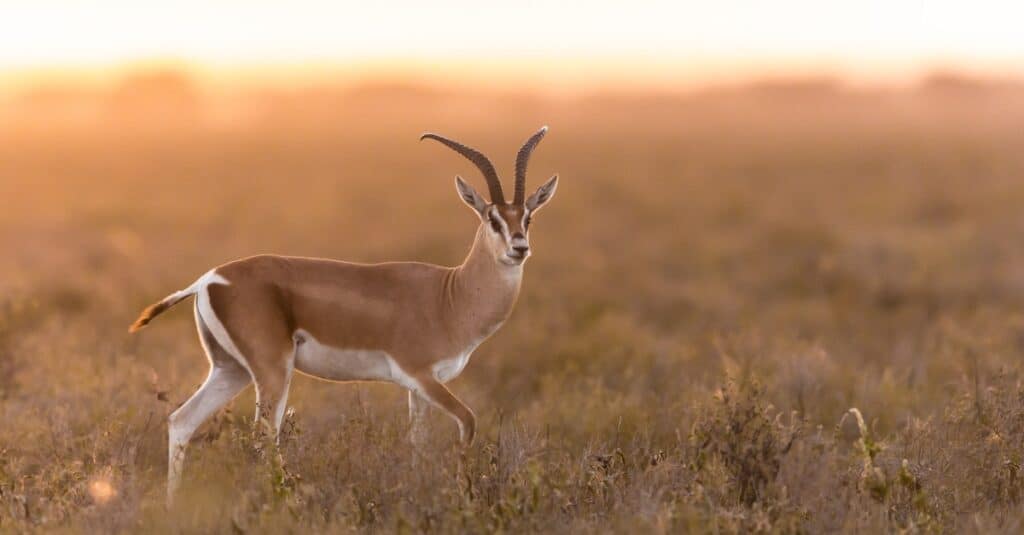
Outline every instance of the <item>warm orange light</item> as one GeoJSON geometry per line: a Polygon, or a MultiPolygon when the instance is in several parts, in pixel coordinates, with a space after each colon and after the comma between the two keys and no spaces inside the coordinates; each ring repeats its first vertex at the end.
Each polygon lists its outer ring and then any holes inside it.
{"type": "Polygon", "coordinates": [[[871,76],[942,66],[1024,71],[1024,41],[1020,37],[1016,8],[1012,2],[887,1],[823,2],[812,0],[649,1],[594,0],[587,2],[475,2],[467,0],[383,0],[379,2],[195,0],[161,3],[115,0],[35,0],[0,6],[4,30],[0,35],[0,73],[45,68],[90,68],[159,59],[172,59],[218,72],[252,70],[307,71],[342,65],[409,65],[428,73],[435,65],[456,65],[465,75],[487,78],[499,66],[517,66],[555,80],[560,75],[578,79],[641,76],[670,81],[695,77],[719,77],[738,70],[770,74],[780,69],[800,72],[828,66],[871,76]]]}
{"type": "Polygon", "coordinates": [[[117,491],[107,477],[101,476],[93,479],[88,486],[88,491],[94,502],[101,505],[108,502],[117,496],[117,491]]]}

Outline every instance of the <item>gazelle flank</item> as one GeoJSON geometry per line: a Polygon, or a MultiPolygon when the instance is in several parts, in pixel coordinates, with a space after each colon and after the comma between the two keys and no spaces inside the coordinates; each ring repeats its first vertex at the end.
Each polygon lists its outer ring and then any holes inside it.
{"type": "Polygon", "coordinates": [[[459,266],[447,267],[415,262],[360,264],[325,259],[264,255],[237,260],[212,269],[186,288],[145,309],[129,330],[136,333],[158,315],[190,296],[195,296],[194,314],[200,342],[210,363],[209,375],[196,393],[169,416],[168,502],[172,501],[181,479],[186,447],[196,429],[252,382],[256,385],[256,421],[265,423],[274,437],[279,431],[294,370],[329,381],[382,381],[399,385],[409,390],[410,439],[419,446],[426,435],[424,415],[429,406],[437,407],[456,420],[463,445],[472,443],[475,432],[475,414],[444,385],[462,372],[475,349],[502,325],[512,311],[520,289],[524,263],[530,255],[529,234],[532,218],[555,194],[558,180],[555,175],[527,197],[524,189],[529,156],[548,130],[545,126],[528,139],[516,156],[513,200],[507,203],[495,168],[482,153],[443,136],[426,133],[421,138],[440,142],[472,161],[487,180],[490,202],[459,176],[454,180],[458,194],[480,219],[469,253],[459,266]]]}

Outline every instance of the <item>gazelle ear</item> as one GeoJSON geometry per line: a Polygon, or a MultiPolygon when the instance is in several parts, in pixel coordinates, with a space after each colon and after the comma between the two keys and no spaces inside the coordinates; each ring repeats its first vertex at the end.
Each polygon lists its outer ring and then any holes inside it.
{"type": "Polygon", "coordinates": [[[558,178],[557,174],[552,177],[527,198],[525,205],[528,211],[534,212],[551,199],[554,195],[557,188],[558,178]]]}
{"type": "Polygon", "coordinates": [[[476,190],[461,178],[461,176],[456,176],[456,187],[460,197],[466,204],[472,208],[482,217],[488,203],[482,197],[476,190]]]}

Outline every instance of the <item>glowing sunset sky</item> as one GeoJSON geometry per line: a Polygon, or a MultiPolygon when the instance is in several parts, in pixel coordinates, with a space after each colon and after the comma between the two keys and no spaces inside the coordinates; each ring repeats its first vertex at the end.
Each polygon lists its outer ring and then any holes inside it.
{"type": "Polygon", "coordinates": [[[0,68],[7,77],[56,69],[93,70],[154,60],[172,60],[219,72],[314,70],[330,65],[403,66],[428,72],[439,68],[485,79],[495,72],[522,71],[549,78],[561,76],[571,79],[632,75],[657,81],[707,77],[728,77],[737,73],[805,72],[827,67],[850,75],[885,78],[941,66],[1024,74],[1024,10],[1012,2],[743,0],[689,1],[490,2],[457,0],[410,1],[380,0],[372,2],[196,0],[165,2],[102,0],[40,0],[0,2],[0,68]]]}

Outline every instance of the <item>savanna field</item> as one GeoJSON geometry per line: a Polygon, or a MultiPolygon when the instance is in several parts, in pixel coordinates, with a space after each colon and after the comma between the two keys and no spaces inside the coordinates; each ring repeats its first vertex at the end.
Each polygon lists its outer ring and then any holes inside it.
{"type": "Polygon", "coordinates": [[[40,89],[5,101],[0,117],[0,533],[487,532],[1021,532],[1024,518],[1024,88],[943,78],[900,90],[851,89],[821,81],[768,84],[693,93],[596,92],[571,96],[429,88],[399,83],[208,93],[181,77],[140,76],[103,90],[40,89]],[[333,384],[296,376],[280,446],[282,462],[255,447],[251,387],[199,430],[189,451],[181,502],[171,515],[164,508],[167,455],[166,416],[195,391],[208,372],[187,305],[177,307],[136,336],[126,331],[141,309],[223,262],[263,252],[363,261],[417,260],[455,266],[470,247],[477,219],[458,200],[452,181],[457,172],[483,190],[476,168],[445,148],[416,141],[423,130],[445,134],[486,152],[509,184],[515,150],[542,123],[552,128],[530,162],[529,190],[557,171],[560,191],[530,228],[533,250],[518,305],[507,324],[478,350],[451,389],[478,414],[477,443],[462,453],[455,423],[433,410],[430,448],[415,452],[409,443],[406,392],[392,385],[333,384]]]}

